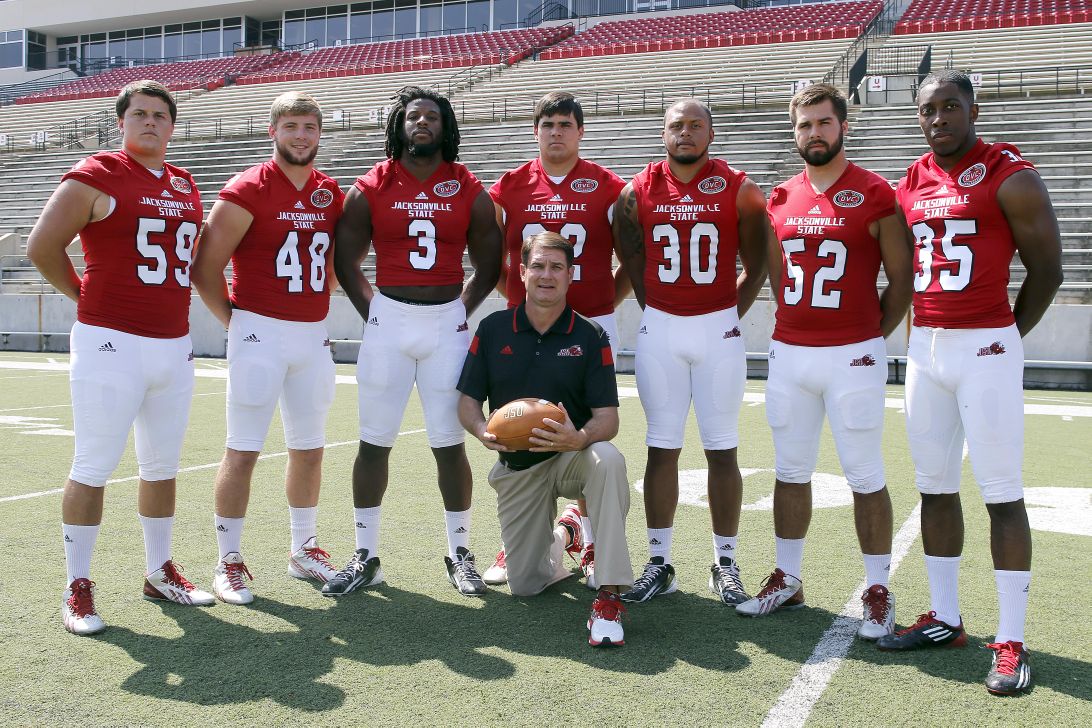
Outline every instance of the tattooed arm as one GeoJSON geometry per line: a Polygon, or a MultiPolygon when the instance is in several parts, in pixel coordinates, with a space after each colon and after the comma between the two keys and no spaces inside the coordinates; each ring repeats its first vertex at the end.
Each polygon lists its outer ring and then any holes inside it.
{"type": "Polygon", "coordinates": [[[627,184],[623,189],[614,208],[612,228],[616,253],[632,285],[634,295],[639,305],[643,308],[645,304],[644,271],[645,267],[644,232],[637,215],[637,200],[631,184],[627,184]]]}

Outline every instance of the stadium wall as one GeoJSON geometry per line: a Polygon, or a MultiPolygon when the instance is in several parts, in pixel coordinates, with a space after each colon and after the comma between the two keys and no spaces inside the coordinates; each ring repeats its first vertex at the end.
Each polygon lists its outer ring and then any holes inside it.
{"type": "MultiPolygon", "coordinates": [[[[1059,304],[1051,306],[1041,322],[1024,341],[1026,360],[1092,363],[1092,305],[1059,304]]],[[[67,334],[75,320],[75,304],[64,296],[53,294],[31,294],[27,295],[4,295],[3,332],[19,332],[61,334],[49,348],[56,351],[67,351],[67,334]]],[[[190,321],[194,352],[198,356],[224,357],[226,349],[225,330],[195,295],[191,306],[190,321]]],[[[759,300],[742,320],[745,349],[749,352],[764,352],[768,350],[774,319],[773,302],[759,300]]],[[[361,321],[354,307],[345,296],[333,296],[326,324],[332,340],[359,340],[361,332],[361,321]]],[[[642,313],[635,300],[629,298],[617,312],[621,350],[632,352],[636,345],[636,334],[642,313]]],[[[907,328],[905,322],[886,341],[889,356],[906,356],[907,328]]],[[[1087,386],[1090,372],[1067,372],[1061,370],[1045,380],[1057,384],[1087,386]]],[[[493,296],[486,300],[470,319],[472,330],[484,316],[505,306],[503,298],[493,296]]],[[[335,349],[339,361],[355,361],[356,347],[342,345],[335,349]]],[[[618,371],[632,373],[632,356],[622,356],[618,371]]]]}

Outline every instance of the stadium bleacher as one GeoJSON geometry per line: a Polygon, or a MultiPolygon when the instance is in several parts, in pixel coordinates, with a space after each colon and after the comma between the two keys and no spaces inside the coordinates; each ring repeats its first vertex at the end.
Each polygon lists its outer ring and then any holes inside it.
{"type": "Polygon", "coordinates": [[[203,86],[209,90],[225,85],[226,77],[237,76],[289,60],[286,56],[296,57],[298,53],[228,57],[149,65],[136,65],[112,70],[59,85],[46,90],[32,93],[14,100],[16,104],[25,104],[64,100],[114,96],[123,85],[135,80],[150,79],[159,81],[172,90],[180,90],[203,86]]]}
{"type": "Polygon", "coordinates": [[[736,12],[709,13],[615,21],[601,23],[543,52],[541,58],[550,59],[702,48],[852,38],[857,37],[879,13],[883,6],[881,0],[864,0],[859,2],[820,3],[800,6],[755,9],[736,12]]]}
{"type": "Polygon", "coordinates": [[[412,71],[488,64],[515,63],[531,55],[535,49],[551,45],[573,34],[571,24],[548,28],[537,28],[453,35],[321,48],[311,52],[299,54],[273,67],[247,74],[238,80],[239,84],[255,84],[268,82],[346,76],[369,73],[388,73],[396,71],[412,71]]]}
{"type": "Polygon", "coordinates": [[[896,35],[906,34],[952,32],[989,29],[1003,27],[1023,27],[1071,23],[1092,22],[1092,8],[1086,0],[914,0],[903,14],[894,31],[896,35]]]}

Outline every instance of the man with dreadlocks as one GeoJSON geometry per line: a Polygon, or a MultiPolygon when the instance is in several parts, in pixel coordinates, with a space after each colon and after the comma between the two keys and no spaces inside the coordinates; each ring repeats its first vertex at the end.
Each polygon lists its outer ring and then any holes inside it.
{"type": "Polygon", "coordinates": [[[470,339],[467,317],[498,283],[503,244],[491,199],[471,172],[456,162],[460,138],[456,118],[447,98],[417,87],[404,87],[396,96],[386,125],[386,159],[357,180],[348,194],[335,237],[335,269],[345,291],[365,322],[357,368],[360,428],[360,443],[352,474],[357,550],[347,566],[323,586],[322,593],[334,597],[383,580],[377,551],[381,501],[387,486],[389,454],[396,438],[410,391],[416,383],[425,413],[426,432],[438,467],[438,482],[445,508],[449,553],[445,559],[448,577],[461,594],[480,595],[486,591],[469,549],[472,476],[463,445],[464,433],[457,415],[457,383],[470,339]],[[375,288],[362,274],[360,264],[373,246],[375,253],[375,288]],[[467,252],[474,271],[464,286],[463,251],[467,252]]]}

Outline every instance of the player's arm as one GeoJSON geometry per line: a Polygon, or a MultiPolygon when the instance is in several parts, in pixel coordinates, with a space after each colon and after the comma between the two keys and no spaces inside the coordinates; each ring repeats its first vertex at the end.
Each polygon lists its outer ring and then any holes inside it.
{"type": "Polygon", "coordinates": [[[343,209],[335,231],[334,259],[335,274],[347,296],[364,320],[368,319],[369,307],[374,291],[361,270],[361,264],[371,247],[372,227],[370,209],[367,198],[355,185],[346,196],[343,209]]]}
{"type": "Polygon", "coordinates": [[[628,274],[624,265],[620,265],[613,270],[614,292],[614,309],[619,308],[630,293],[633,292],[633,287],[628,274]]]}
{"type": "Polygon", "coordinates": [[[534,428],[529,442],[533,445],[530,452],[562,452],[583,450],[595,442],[608,441],[617,434],[619,427],[618,407],[591,408],[592,416],[580,430],[576,430],[562,402],[557,405],[566,413],[566,419],[564,423],[548,418],[543,421],[549,428],[534,428]]]}
{"type": "MultiPolygon", "coordinates": [[[[612,226],[615,250],[630,283],[631,289],[639,305],[644,309],[645,303],[644,276],[645,260],[644,233],[637,215],[637,199],[631,184],[627,184],[622,190],[614,208],[612,226]]],[[[618,299],[616,278],[616,304],[618,299]]]]}
{"type": "Polygon", "coordinates": [[[509,452],[508,448],[496,442],[496,436],[486,431],[487,421],[483,413],[483,402],[473,398],[468,395],[460,393],[457,408],[457,412],[460,423],[467,431],[478,439],[487,449],[504,452],[509,452]]]}
{"type": "Polygon", "coordinates": [[[910,304],[913,290],[913,277],[912,254],[913,240],[902,217],[901,209],[896,206],[896,213],[883,218],[873,223],[878,228],[875,236],[879,243],[881,259],[887,282],[886,286],[880,297],[881,313],[881,332],[885,338],[892,333],[905,316],[910,304]]]}
{"type": "Polygon", "coordinates": [[[190,270],[191,281],[210,312],[227,328],[231,317],[231,306],[224,271],[228,263],[253,221],[253,215],[246,209],[232,202],[220,199],[215,203],[203,228],[190,270]]]}
{"type": "Polygon", "coordinates": [[[756,299],[766,278],[768,251],[768,242],[771,229],[766,209],[766,199],[760,188],[750,179],[744,181],[737,196],[739,247],[739,256],[743,269],[737,278],[737,310],[739,318],[743,317],[756,299]]]}
{"type": "Polygon", "coordinates": [[[487,192],[482,191],[475,200],[473,204],[467,238],[467,251],[473,270],[463,289],[462,298],[467,314],[472,313],[496,286],[499,278],[503,254],[503,245],[501,232],[497,223],[495,205],[487,192]]]}
{"type": "Polygon", "coordinates": [[[74,301],[78,301],[81,283],[66,249],[84,226],[106,216],[109,209],[109,196],[94,188],[76,180],[69,179],[62,182],[50,197],[30,234],[27,244],[27,256],[50,284],[58,291],[74,301]]]}
{"type": "MultiPolygon", "coordinates": [[[[501,263],[500,267],[498,280],[494,290],[503,296],[507,297],[507,277],[509,272],[507,251],[502,249],[501,263]]],[[[505,225],[505,214],[503,208],[498,204],[494,202],[496,223],[501,233],[502,239],[502,246],[506,236],[505,225]]]]}
{"type": "Polygon", "coordinates": [[[767,263],[769,271],[769,277],[771,288],[771,298],[774,302],[776,306],[780,299],[778,289],[781,284],[782,276],[783,254],[781,243],[775,231],[771,225],[768,230],[767,235],[767,263]]]}
{"type": "Polygon", "coordinates": [[[1047,191],[1039,175],[1031,169],[1015,172],[998,187],[997,200],[1009,224],[1016,247],[1026,271],[1026,276],[1017,295],[1013,312],[1020,335],[1025,336],[1037,324],[1048,308],[1063,280],[1060,234],[1056,216],[1047,191]]]}

